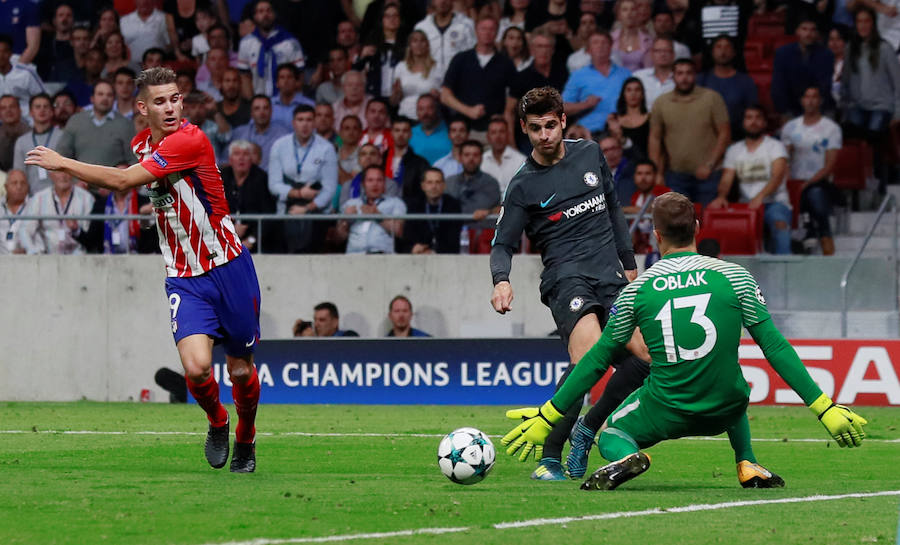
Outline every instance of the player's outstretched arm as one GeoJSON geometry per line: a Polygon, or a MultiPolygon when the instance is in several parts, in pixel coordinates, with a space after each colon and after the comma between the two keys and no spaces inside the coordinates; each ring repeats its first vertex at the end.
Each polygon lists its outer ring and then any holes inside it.
{"type": "Polygon", "coordinates": [[[66,172],[72,176],[89,184],[115,191],[120,191],[152,182],[156,178],[140,164],[133,165],[127,169],[121,169],[85,163],[64,157],[55,151],[43,146],[39,146],[26,153],[25,164],[37,166],[49,170],[66,172]]]}
{"type": "Polygon", "coordinates": [[[749,332],[761,349],[773,368],[802,399],[818,418],[829,433],[841,447],[849,447],[860,446],[865,434],[863,428],[868,422],[845,406],[835,404],[827,394],[823,393],[810,376],[796,352],[774,325],[770,318],[747,328],[749,332]]]}
{"type": "Polygon", "coordinates": [[[506,416],[516,420],[520,419],[524,421],[501,438],[501,443],[508,447],[506,451],[508,455],[514,456],[518,453],[520,461],[525,461],[533,451],[536,457],[540,457],[539,451],[552,430],[555,424],[563,418],[564,414],[555,407],[552,401],[547,401],[541,408],[534,407],[517,409],[507,411],[506,416]]]}

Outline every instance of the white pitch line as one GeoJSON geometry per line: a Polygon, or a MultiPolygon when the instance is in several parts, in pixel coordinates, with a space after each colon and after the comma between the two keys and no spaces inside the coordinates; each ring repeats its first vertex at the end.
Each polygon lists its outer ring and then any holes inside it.
{"type": "MultiPolygon", "coordinates": [[[[836,495],[820,495],[762,500],[753,500],[729,502],[714,504],[696,504],[667,508],[658,508],[636,511],[625,511],[575,517],[544,518],[492,524],[493,529],[502,530],[590,521],[606,520],[678,513],[688,513],[726,509],[738,507],[828,501],[847,499],[893,496],[900,496],[900,489],[867,493],[855,493],[836,495]]],[[[293,538],[280,538],[276,539],[258,538],[247,541],[235,541],[210,545],[281,545],[311,543],[321,543],[404,537],[426,534],[458,533],[478,529],[474,527],[450,527],[446,528],[422,528],[390,532],[349,534],[321,537],[293,538]]]]}
{"type": "MultiPolygon", "coordinates": [[[[175,436],[204,436],[206,432],[168,431],[109,431],[87,430],[0,430],[0,435],[5,434],[20,435],[31,434],[90,435],[101,435],[122,436],[126,435],[175,436]]],[[[349,438],[360,437],[385,438],[442,438],[445,434],[409,433],[374,433],[352,432],[343,433],[337,432],[257,432],[257,435],[276,438],[281,437],[331,437],[338,438],[345,437],[349,438]]],[[[753,438],[752,442],[766,442],[779,443],[804,442],[817,443],[828,442],[828,438],[753,438]]],[[[728,441],[727,437],[685,437],[680,440],[697,441],[728,441]]],[[[864,442],[875,443],[900,443],[900,438],[890,439],[873,439],[867,438],[864,442]]],[[[499,438],[503,435],[488,435],[493,438],[499,438]]]]}

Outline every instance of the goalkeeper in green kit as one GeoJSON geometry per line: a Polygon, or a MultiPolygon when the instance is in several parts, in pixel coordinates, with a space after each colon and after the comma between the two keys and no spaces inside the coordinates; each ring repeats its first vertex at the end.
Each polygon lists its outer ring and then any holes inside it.
{"type": "MultiPolygon", "coordinates": [[[[813,381],[792,347],[774,326],[757,283],[750,273],[739,265],[697,254],[694,239],[698,225],[692,203],[686,197],[673,192],[658,196],[653,204],[654,233],[663,258],[622,290],[610,311],[610,318],[600,340],[582,358],[554,397],[540,408],[510,410],[508,416],[525,420],[501,439],[510,455],[518,454],[522,462],[563,417],[562,411],[583,396],[600,378],[621,353],[636,327],[640,328],[652,358],[651,371],[643,386],[632,393],[607,419],[597,440],[601,455],[611,462],[594,472],[580,488],[587,490],[611,490],[649,469],[650,456],[640,451],[661,441],[683,437],[717,435],[735,426],[748,426],[746,415],[750,390],[738,364],[737,353],[742,327],[746,327],[776,372],[797,392],[841,447],[861,446],[867,421],[848,408],[834,403],[813,381]]],[[[737,452],[745,447],[733,444],[737,460],[761,470],[750,453],[737,452]]]]}

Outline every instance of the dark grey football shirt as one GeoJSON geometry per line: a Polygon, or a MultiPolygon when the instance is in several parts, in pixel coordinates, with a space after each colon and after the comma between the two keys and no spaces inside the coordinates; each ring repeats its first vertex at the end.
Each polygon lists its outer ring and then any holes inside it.
{"type": "Polygon", "coordinates": [[[490,261],[494,285],[509,278],[512,255],[518,248],[523,230],[531,241],[533,248],[540,252],[543,264],[542,285],[551,286],[560,278],[578,276],[598,279],[615,286],[627,284],[623,269],[636,269],[630,234],[616,195],[612,174],[597,144],[588,140],[563,140],[566,152],[562,160],[550,167],[539,165],[529,156],[526,162],[513,177],[506,192],[497,225],[490,261]]]}

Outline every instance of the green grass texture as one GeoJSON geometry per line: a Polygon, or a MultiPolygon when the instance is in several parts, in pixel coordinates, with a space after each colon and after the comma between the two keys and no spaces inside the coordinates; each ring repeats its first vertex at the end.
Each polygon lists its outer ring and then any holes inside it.
{"type": "MultiPolygon", "coordinates": [[[[690,438],[662,443],[649,449],[653,464],[645,474],[613,491],[579,491],[580,481],[536,482],[528,479],[535,463],[522,463],[505,455],[498,439],[515,424],[504,418],[505,407],[261,405],[257,425],[257,472],[246,476],[209,468],[202,453],[207,420],[196,405],[120,403],[4,403],[0,405],[0,544],[238,544],[255,545],[320,542],[364,544],[657,544],[897,544],[899,494],[772,503],[779,499],[900,491],[900,408],[857,408],[869,420],[868,439],[861,448],[838,448],[807,408],[751,407],[749,413],[755,451],[760,463],[784,477],[787,487],[779,490],[744,490],[737,483],[733,454],[724,436],[708,440],[690,438]],[[440,473],[435,455],[441,435],[461,426],[473,426],[493,436],[499,457],[488,479],[471,487],[454,484],[440,473]],[[570,517],[520,528],[497,528],[498,523],[570,517]],[[691,512],[676,508],[707,506],[691,512]]],[[[596,449],[591,454],[590,470],[604,464],[596,449]]]]}

